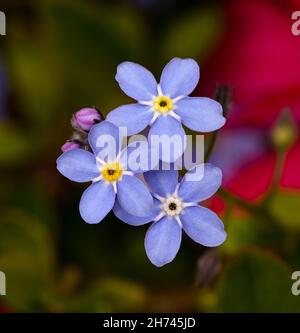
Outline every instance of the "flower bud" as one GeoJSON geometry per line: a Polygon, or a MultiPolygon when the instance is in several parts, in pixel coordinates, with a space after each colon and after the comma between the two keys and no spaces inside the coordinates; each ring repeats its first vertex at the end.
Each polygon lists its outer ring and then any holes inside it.
{"type": "Polygon", "coordinates": [[[64,153],[73,149],[78,148],[81,146],[77,143],[69,140],[70,141],[66,141],[63,145],[62,144],[61,151],[64,153]]]}
{"type": "Polygon", "coordinates": [[[89,131],[93,125],[103,120],[103,116],[101,115],[99,111],[94,108],[83,108],[74,114],[71,121],[72,126],[76,129],[80,129],[85,131],[89,131]]]}
{"type": "Polygon", "coordinates": [[[271,137],[273,145],[278,149],[286,149],[292,145],[296,139],[297,133],[296,127],[293,119],[289,110],[283,110],[279,116],[275,124],[272,129],[271,133],[271,137]]]}
{"type": "Polygon", "coordinates": [[[213,249],[209,249],[204,252],[197,262],[196,281],[196,285],[200,287],[206,287],[212,284],[213,280],[214,280],[221,270],[222,266],[222,262],[220,254],[217,250],[213,249]]]}

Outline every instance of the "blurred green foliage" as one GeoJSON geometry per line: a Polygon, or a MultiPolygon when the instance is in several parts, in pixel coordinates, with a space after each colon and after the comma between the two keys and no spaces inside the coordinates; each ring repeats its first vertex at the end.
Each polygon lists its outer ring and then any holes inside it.
{"type": "Polygon", "coordinates": [[[286,277],[291,274],[290,269],[280,260],[273,255],[258,251],[247,251],[239,254],[230,264],[225,270],[220,280],[219,288],[220,306],[220,311],[231,312],[298,312],[300,309],[300,304],[296,297],[291,294],[291,283],[286,277]]]}
{"type": "Polygon", "coordinates": [[[273,213],[283,225],[285,227],[295,231],[299,232],[300,228],[300,221],[298,212],[299,204],[300,204],[299,197],[299,193],[295,191],[289,191],[286,190],[276,193],[272,203],[271,209],[273,213]]]}
{"type": "Polygon", "coordinates": [[[291,296],[291,271],[299,269],[299,257],[300,221],[297,211],[299,204],[299,193],[277,192],[269,203],[270,211],[264,216],[254,203],[252,208],[235,201],[225,214],[228,239],[218,250],[222,259],[222,271],[208,282],[208,287],[195,287],[196,263],[205,249],[185,239],[175,262],[160,269],[151,265],[144,252],[143,239],[147,227],[132,228],[116,220],[112,214],[99,225],[87,225],[80,218],[77,207],[84,186],[69,182],[57,173],[54,162],[60,153],[60,146],[71,134],[69,122],[72,113],[85,106],[97,106],[106,115],[110,110],[129,100],[119,89],[114,79],[116,67],[122,61],[129,60],[142,63],[158,73],[166,61],[175,56],[190,56],[205,61],[210,49],[218,42],[223,24],[221,15],[215,3],[200,4],[196,1],[172,1],[166,6],[151,8],[139,6],[133,1],[90,1],[44,0],[23,3],[6,1],[8,20],[8,35],[1,42],[1,56],[5,64],[9,81],[9,104],[6,120],[0,124],[0,206],[1,210],[0,231],[0,269],[7,274],[7,296],[0,298],[0,302],[10,311],[80,311],[300,311],[300,299],[291,296]]]}

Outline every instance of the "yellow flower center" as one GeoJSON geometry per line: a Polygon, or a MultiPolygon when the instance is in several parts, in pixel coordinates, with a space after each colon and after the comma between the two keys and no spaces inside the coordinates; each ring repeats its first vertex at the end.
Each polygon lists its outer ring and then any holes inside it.
{"type": "Polygon", "coordinates": [[[114,162],[112,163],[105,163],[107,164],[103,167],[102,172],[103,179],[109,182],[114,182],[118,180],[122,176],[123,172],[123,171],[119,162],[114,162]]]}
{"type": "Polygon", "coordinates": [[[172,99],[166,96],[159,96],[154,99],[153,104],[154,110],[161,113],[166,113],[172,110],[173,108],[173,104],[172,99]]]}

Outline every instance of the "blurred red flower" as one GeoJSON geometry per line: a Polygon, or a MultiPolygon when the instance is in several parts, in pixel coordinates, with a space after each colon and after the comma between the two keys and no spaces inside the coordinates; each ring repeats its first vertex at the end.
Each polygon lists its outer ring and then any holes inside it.
{"type": "MultiPolygon", "coordinates": [[[[243,1],[234,0],[224,2],[224,16],[225,24],[224,33],[219,44],[206,63],[202,64],[202,82],[205,82],[205,87],[200,86],[197,94],[211,95],[216,83],[232,85],[234,92],[234,100],[226,125],[222,130],[211,160],[224,169],[224,184],[227,189],[248,200],[253,200],[262,196],[269,188],[276,160],[276,155],[269,142],[268,137],[271,128],[282,109],[286,107],[290,108],[296,121],[300,125],[300,37],[294,36],[291,32],[292,21],[291,16],[292,12],[300,8],[300,1],[259,1],[247,0],[243,1]]],[[[300,163],[300,140],[292,147],[287,156],[281,181],[281,186],[300,189],[300,176],[298,170],[300,163]]]]}

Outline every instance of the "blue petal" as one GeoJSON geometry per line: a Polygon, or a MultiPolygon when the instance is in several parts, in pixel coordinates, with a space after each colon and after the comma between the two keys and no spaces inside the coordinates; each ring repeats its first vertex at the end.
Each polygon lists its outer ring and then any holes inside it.
{"type": "Polygon", "coordinates": [[[89,142],[92,149],[96,156],[104,160],[114,160],[118,154],[120,147],[122,143],[122,136],[117,126],[107,121],[102,121],[102,122],[93,126],[90,131],[88,137],[89,142]]]}
{"type": "Polygon", "coordinates": [[[220,128],[224,125],[226,120],[222,114],[222,107],[220,103],[209,98],[188,97],[178,101],[176,104],[175,112],[180,116],[183,124],[189,128],[195,131],[204,132],[208,132],[216,130],[220,128]]]}
{"type": "Polygon", "coordinates": [[[93,154],[89,152],[82,149],[73,149],[61,155],[57,160],[57,168],[59,172],[67,178],[73,181],[80,182],[85,182],[90,181],[100,175],[100,171],[98,169],[96,165],[96,160],[93,154]]]}
{"type": "Polygon", "coordinates": [[[146,186],[141,180],[134,176],[123,175],[122,180],[117,183],[117,192],[118,200],[122,208],[132,215],[140,217],[144,217],[150,215],[152,211],[153,207],[153,199],[149,191],[146,186]]]}
{"type": "Polygon", "coordinates": [[[138,226],[143,225],[152,221],[159,215],[160,211],[160,203],[158,200],[154,199],[154,201],[153,210],[151,214],[145,217],[138,217],[130,214],[122,208],[117,199],[113,210],[114,214],[122,221],[130,225],[134,226],[138,226]]]}
{"type": "Polygon", "coordinates": [[[186,232],[188,236],[196,242],[208,247],[212,247],[217,246],[223,243],[227,236],[222,222],[216,214],[212,211],[204,207],[198,206],[186,208],[183,212],[180,217],[184,231],[186,232]]]}
{"type": "Polygon", "coordinates": [[[179,189],[179,196],[186,202],[199,202],[207,199],[211,197],[218,189],[221,185],[222,179],[222,173],[221,169],[209,163],[205,163],[197,166],[189,170],[185,175],[180,184],[179,189]]]}
{"type": "Polygon", "coordinates": [[[138,104],[127,104],[129,105],[124,105],[117,108],[111,111],[107,116],[107,120],[119,127],[127,127],[127,135],[130,136],[138,133],[145,129],[150,122],[153,116],[153,112],[149,106],[138,104]]]}
{"type": "Polygon", "coordinates": [[[182,232],[181,228],[175,219],[168,217],[164,217],[164,218],[152,224],[148,230],[145,237],[145,247],[147,255],[151,262],[156,266],[160,267],[166,264],[171,262],[176,256],[180,247],[181,242],[182,232]]]}
{"type": "Polygon", "coordinates": [[[159,151],[159,157],[162,161],[167,162],[173,162],[183,155],[186,145],[186,138],[184,130],[180,122],[173,117],[166,115],[161,115],[155,122],[151,127],[149,132],[148,139],[150,143],[150,147],[155,150],[159,151]]]}
{"type": "Polygon", "coordinates": [[[178,183],[178,171],[176,170],[153,170],[155,171],[151,171],[144,173],[144,177],[146,181],[150,187],[152,192],[159,195],[163,197],[167,197],[166,196],[174,193],[177,185],[178,183]]]}
{"type": "Polygon", "coordinates": [[[157,95],[157,83],[152,73],[142,66],[138,64],[131,62],[122,62],[117,68],[116,80],[119,84],[121,89],[129,96],[139,101],[148,101],[157,95]]]}
{"type": "Polygon", "coordinates": [[[115,200],[115,193],[112,185],[107,183],[103,181],[101,181],[91,185],[86,189],[81,198],[79,207],[81,216],[85,222],[92,224],[99,223],[109,212],[113,208],[115,200]]]}
{"type": "Polygon", "coordinates": [[[173,58],[165,67],[161,75],[160,84],[163,94],[169,96],[173,98],[181,96],[186,96],[190,94],[196,87],[200,77],[200,72],[199,67],[196,61],[192,59],[173,58]]]}
{"type": "Polygon", "coordinates": [[[154,155],[150,149],[148,141],[134,141],[129,144],[126,148],[122,150],[120,159],[121,163],[125,170],[131,171],[135,173],[143,173],[152,169],[156,168],[159,162],[158,156],[156,152],[154,155]]]}

